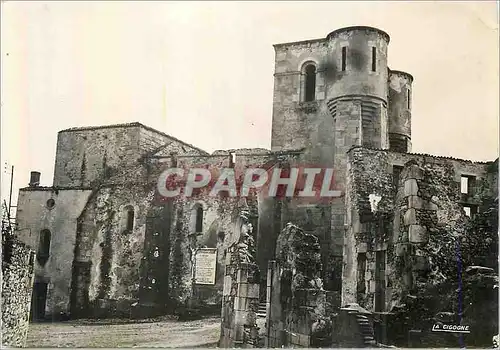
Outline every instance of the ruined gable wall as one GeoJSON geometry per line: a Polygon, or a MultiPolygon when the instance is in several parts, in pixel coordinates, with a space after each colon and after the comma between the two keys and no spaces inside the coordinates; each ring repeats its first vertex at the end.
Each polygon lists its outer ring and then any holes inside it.
{"type": "Polygon", "coordinates": [[[35,282],[48,282],[46,312],[48,316],[56,316],[69,314],[70,290],[73,256],[76,242],[77,220],[91,194],[91,190],[57,190],[48,188],[42,189],[32,188],[20,189],[17,207],[17,217],[18,229],[16,233],[21,241],[37,250],[39,245],[40,232],[47,228],[51,233],[51,240],[48,260],[43,267],[35,261],[35,282]],[[46,205],[49,199],[55,200],[52,209],[46,205]]]}
{"type": "Polygon", "coordinates": [[[181,153],[206,154],[204,151],[161,132],[138,123],[125,124],[96,127],[76,128],[60,131],[58,135],[56,154],[56,159],[53,185],[57,187],[64,186],[93,186],[104,178],[110,178],[121,173],[125,170],[137,165],[137,161],[144,155],[150,153],[155,153],[167,144],[172,149],[179,149],[181,153]]]}
{"type": "Polygon", "coordinates": [[[102,177],[132,165],[140,157],[139,140],[139,126],[123,126],[122,127],[96,128],[83,128],[79,130],[68,130],[59,132],[58,135],[53,185],[57,187],[62,186],[90,186],[102,177]]]}
{"type": "Polygon", "coordinates": [[[390,233],[383,225],[392,219],[394,191],[387,153],[382,151],[370,153],[361,148],[355,148],[348,153],[347,181],[346,192],[347,228],[345,240],[342,297],[342,305],[349,303],[357,302],[364,307],[370,309],[374,307],[375,287],[374,281],[376,264],[375,257],[377,251],[386,251],[390,242],[390,233]],[[358,254],[365,254],[366,258],[364,265],[364,277],[361,281],[357,261],[358,254]],[[359,300],[359,290],[364,290],[363,300],[359,300]]]}

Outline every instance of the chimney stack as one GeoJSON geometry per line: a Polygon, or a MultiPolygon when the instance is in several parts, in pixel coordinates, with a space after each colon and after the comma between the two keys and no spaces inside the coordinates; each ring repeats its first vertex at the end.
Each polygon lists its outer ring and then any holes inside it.
{"type": "Polygon", "coordinates": [[[41,173],[36,171],[31,171],[30,176],[30,180],[29,187],[38,187],[40,183],[40,179],[41,173]]]}

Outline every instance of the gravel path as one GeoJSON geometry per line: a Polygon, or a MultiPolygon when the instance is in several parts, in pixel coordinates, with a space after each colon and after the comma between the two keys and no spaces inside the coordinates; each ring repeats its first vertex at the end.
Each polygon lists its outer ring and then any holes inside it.
{"type": "Polygon", "coordinates": [[[30,324],[27,343],[27,347],[154,347],[170,348],[191,347],[210,347],[215,348],[219,338],[220,326],[220,318],[213,317],[194,321],[181,322],[170,320],[164,320],[149,322],[126,323],[122,321],[101,321],[93,322],[84,320],[53,323],[38,323],[30,324]]]}

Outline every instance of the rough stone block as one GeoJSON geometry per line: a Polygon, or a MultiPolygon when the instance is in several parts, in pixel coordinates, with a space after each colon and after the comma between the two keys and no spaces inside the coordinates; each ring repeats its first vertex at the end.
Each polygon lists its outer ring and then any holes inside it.
{"type": "Polygon", "coordinates": [[[359,243],[357,246],[357,252],[360,253],[366,253],[367,251],[367,243],[359,243]]]}
{"type": "Polygon", "coordinates": [[[259,290],[260,286],[257,284],[248,284],[247,287],[247,292],[246,296],[249,298],[259,298],[259,290]]]}
{"type": "Polygon", "coordinates": [[[310,337],[309,335],[301,334],[299,336],[299,345],[307,348],[308,347],[310,346],[310,337]]]}
{"type": "Polygon", "coordinates": [[[409,196],[408,199],[408,207],[411,208],[419,209],[434,210],[438,210],[438,206],[434,203],[426,200],[418,196],[409,196]]]}
{"type": "Polygon", "coordinates": [[[248,279],[248,270],[246,269],[241,269],[237,271],[237,283],[246,283],[248,279]]]}
{"type": "Polygon", "coordinates": [[[240,296],[247,297],[248,289],[248,284],[246,283],[242,283],[238,284],[238,296],[240,296]]]}
{"type": "Polygon", "coordinates": [[[408,172],[408,179],[423,179],[423,173],[421,169],[416,165],[411,165],[408,172]]]}
{"type": "Polygon", "coordinates": [[[223,296],[229,296],[230,294],[232,284],[232,280],[231,276],[225,276],[224,279],[223,292],[223,296]]]}
{"type": "Polygon", "coordinates": [[[428,239],[427,234],[427,230],[424,226],[416,225],[410,225],[409,228],[409,241],[412,243],[426,243],[428,239]]]}
{"type": "Polygon", "coordinates": [[[404,196],[416,196],[418,193],[418,185],[416,180],[414,179],[407,179],[404,184],[404,196]]]}
{"type": "Polygon", "coordinates": [[[413,259],[412,270],[415,271],[422,271],[427,270],[429,261],[428,262],[428,258],[425,256],[414,256],[413,259]]]}
{"type": "Polygon", "coordinates": [[[235,323],[236,327],[238,327],[244,325],[246,322],[247,315],[248,313],[246,311],[236,310],[234,314],[235,323]]]}
{"type": "Polygon", "coordinates": [[[376,289],[376,281],[374,280],[370,280],[368,283],[368,292],[370,293],[374,293],[376,289]]]}
{"type": "Polygon", "coordinates": [[[404,224],[407,225],[413,225],[417,224],[416,219],[416,213],[414,208],[409,208],[404,215],[404,224]]]}
{"type": "Polygon", "coordinates": [[[397,256],[402,256],[406,254],[409,248],[408,245],[408,243],[397,243],[395,246],[395,251],[397,256]]]}
{"type": "Polygon", "coordinates": [[[247,309],[247,298],[245,297],[235,297],[234,300],[234,308],[235,310],[246,311],[247,309]]]}

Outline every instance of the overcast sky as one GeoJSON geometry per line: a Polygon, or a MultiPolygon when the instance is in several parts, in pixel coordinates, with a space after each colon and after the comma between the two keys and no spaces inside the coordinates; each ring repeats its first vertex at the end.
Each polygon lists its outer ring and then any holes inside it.
{"type": "MultiPolygon", "coordinates": [[[[499,73],[497,8],[495,2],[332,2],[79,2],[8,2],[2,2],[2,100],[1,159],[15,166],[14,191],[29,184],[29,170],[40,170],[42,185],[52,185],[57,131],[67,128],[138,121],[207,150],[247,147],[270,147],[273,88],[274,54],[272,44],[325,37],[331,31],[345,26],[358,25],[374,26],[386,31],[391,37],[388,56],[390,69],[407,71],[415,77],[413,88],[412,138],[413,151],[476,160],[494,160],[498,155],[498,119],[499,73]]],[[[2,199],[8,198],[9,174],[2,173],[2,199]]]]}

